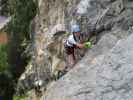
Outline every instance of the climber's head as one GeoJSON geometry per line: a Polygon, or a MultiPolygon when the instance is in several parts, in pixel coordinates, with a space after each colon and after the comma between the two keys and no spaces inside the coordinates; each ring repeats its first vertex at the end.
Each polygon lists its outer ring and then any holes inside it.
{"type": "Polygon", "coordinates": [[[80,33],[81,29],[80,31],[80,26],[76,24],[77,25],[73,25],[71,28],[71,31],[74,35],[79,36],[80,36],[80,33]]]}

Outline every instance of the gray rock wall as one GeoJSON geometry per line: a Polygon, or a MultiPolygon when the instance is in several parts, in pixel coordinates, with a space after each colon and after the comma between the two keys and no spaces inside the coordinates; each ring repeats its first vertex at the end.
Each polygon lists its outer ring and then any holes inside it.
{"type": "MultiPolygon", "coordinates": [[[[64,56],[63,39],[67,37],[63,35],[65,34],[58,31],[64,31],[70,32],[70,28],[71,24],[75,23],[79,23],[81,26],[82,32],[86,33],[85,39],[91,37],[89,36],[94,36],[97,45],[95,46],[85,54],[85,56],[76,66],[71,72],[60,80],[59,81],[59,86],[58,83],[48,91],[48,95],[46,100],[85,100],[92,96],[93,100],[100,100],[102,92],[106,88],[102,89],[103,88],[96,85],[101,84],[103,80],[103,84],[109,83],[111,82],[103,78],[101,79],[100,75],[97,76],[98,72],[103,68],[98,66],[102,66],[103,61],[106,59],[104,58],[111,48],[116,44],[119,39],[125,38],[132,32],[130,32],[133,25],[133,20],[132,16],[133,14],[132,5],[133,1],[129,0],[38,0],[39,10],[38,14],[35,19],[36,23],[35,38],[35,45],[34,49],[35,49],[32,63],[28,65],[25,74],[24,72],[19,81],[23,89],[25,90],[28,88],[33,89],[35,83],[42,82],[42,87],[46,86],[47,82],[51,81],[51,77],[53,73],[57,70],[59,66],[65,66],[64,63],[65,59],[63,58],[64,56]],[[67,92],[68,89],[71,92],[67,92]],[[83,99],[77,99],[81,97],[83,99]],[[96,83],[100,81],[101,83],[96,83]],[[27,80],[31,80],[30,82],[27,80]]],[[[110,74],[110,78],[112,74],[112,69],[109,69],[109,72],[104,74],[110,74]]],[[[107,92],[110,91],[110,87],[107,88],[107,92]]],[[[114,55],[112,52],[109,56],[114,55]]],[[[114,90],[111,92],[115,94],[114,90]]],[[[121,100],[123,99],[118,99],[121,100]]],[[[93,38],[92,39],[93,42],[93,38]]]]}
{"type": "MultiPolygon", "coordinates": [[[[66,75],[58,81],[50,86],[44,95],[41,100],[132,100],[133,98],[132,92],[133,92],[132,84],[133,84],[132,78],[133,78],[132,73],[133,75],[133,67],[132,69],[133,64],[132,59],[133,61],[133,48],[132,44],[133,40],[133,35],[131,35],[127,38],[120,40],[116,43],[115,42],[116,38],[113,36],[108,35],[113,41],[111,43],[110,41],[102,43],[106,48],[111,49],[107,52],[104,51],[104,49],[100,48],[99,45],[95,45],[94,49],[95,48],[97,47],[97,49],[102,51],[105,53],[100,52],[92,51],[91,50],[87,52],[85,57],[77,64],[73,70],[72,70],[66,75]],[[90,53],[95,56],[94,59],[91,55],[91,61],[89,55],[90,53]],[[112,46],[110,45],[112,47],[108,47],[109,44],[112,44],[112,46]]],[[[106,36],[101,39],[101,41],[103,41],[107,39],[107,35],[106,36]]]]}

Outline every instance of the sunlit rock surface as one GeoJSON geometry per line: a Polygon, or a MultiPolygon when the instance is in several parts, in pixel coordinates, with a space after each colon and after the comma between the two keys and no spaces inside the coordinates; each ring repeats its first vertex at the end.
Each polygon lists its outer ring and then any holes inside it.
{"type": "Polygon", "coordinates": [[[107,52],[98,45],[95,45],[94,49],[95,48],[102,51],[101,53],[97,51],[91,51],[91,50],[87,52],[85,57],[77,64],[73,70],[72,70],[66,75],[54,84],[49,87],[47,91],[44,95],[41,100],[132,100],[133,96],[132,94],[133,92],[132,84],[133,82],[132,80],[133,76],[133,61],[132,63],[133,57],[133,48],[132,44],[133,40],[133,35],[128,36],[130,37],[117,41],[119,42],[115,43],[116,39],[115,37],[111,36],[110,35],[110,40],[114,40],[112,42],[110,41],[103,43],[106,48],[106,50],[112,47],[114,47],[112,49],[107,52]],[[92,59],[90,60],[89,54],[91,55],[92,59]],[[92,54],[96,56],[93,58],[92,54]],[[110,44],[110,47],[106,46],[110,44]]]}
{"type": "MultiPolygon", "coordinates": [[[[89,50],[85,53],[83,59],[79,54],[77,57],[82,60],[78,62],[78,64],[65,76],[47,90],[45,95],[45,92],[42,100],[46,97],[46,100],[90,100],[101,100],[104,98],[103,100],[126,100],[122,97],[123,89],[119,91],[119,89],[114,88],[116,80],[120,80],[117,71],[115,74],[114,67],[118,64],[112,65],[113,67],[109,67],[108,62],[109,61],[113,63],[112,59],[108,57],[110,56],[115,58],[114,48],[118,48],[120,44],[120,50],[122,43],[127,43],[127,40],[122,40],[128,37],[132,33],[133,19],[133,1],[129,0],[38,0],[39,10],[38,14],[35,19],[35,27],[33,53],[32,61],[26,69],[19,81],[21,85],[22,90],[30,89],[34,87],[36,83],[42,81],[42,87],[45,87],[47,83],[51,78],[55,71],[61,68],[60,67],[64,67],[65,58],[63,44],[64,40],[67,36],[64,31],[65,29],[69,34],[71,25],[75,23],[79,23],[81,27],[82,32],[85,33],[85,39],[91,36],[95,36],[89,40],[95,40],[95,45],[89,50]],[[107,79],[103,77],[103,76],[107,76],[107,79]],[[119,40],[123,42],[118,43],[119,40]],[[105,87],[101,86],[105,84],[105,87]]],[[[120,58],[115,60],[119,62],[120,58]]],[[[129,46],[131,45],[125,45],[122,47],[129,46]]],[[[117,81],[118,83],[122,83],[121,81],[117,81]]],[[[124,53],[123,49],[121,53],[124,53]]],[[[116,55],[119,55],[119,51],[116,55]]]]}

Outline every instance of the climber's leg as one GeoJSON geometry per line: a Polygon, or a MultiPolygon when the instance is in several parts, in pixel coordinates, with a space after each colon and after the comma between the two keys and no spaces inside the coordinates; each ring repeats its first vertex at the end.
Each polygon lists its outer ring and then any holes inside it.
{"type": "Polygon", "coordinates": [[[69,56],[68,54],[68,65],[71,69],[74,65],[75,63],[75,58],[74,54],[70,54],[69,56]]]}
{"type": "Polygon", "coordinates": [[[66,70],[69,71],[74,65],[76,61],[75,58],[74,51],[74,47],[66,47],[67,61],[66,60],[67,65],[66,66],[66,70]]]}

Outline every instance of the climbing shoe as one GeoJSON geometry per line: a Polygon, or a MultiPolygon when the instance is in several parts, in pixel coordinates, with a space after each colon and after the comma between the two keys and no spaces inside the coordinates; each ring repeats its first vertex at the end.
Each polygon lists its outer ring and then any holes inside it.
{"type": "Polygon", "coordinates": [[[68,72],[64,70],[65,71],[59,71],[58,74],[57,79],[61,78],[63,76],[68,72]]]}

